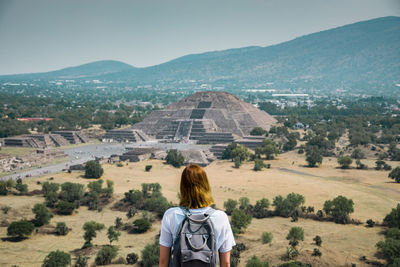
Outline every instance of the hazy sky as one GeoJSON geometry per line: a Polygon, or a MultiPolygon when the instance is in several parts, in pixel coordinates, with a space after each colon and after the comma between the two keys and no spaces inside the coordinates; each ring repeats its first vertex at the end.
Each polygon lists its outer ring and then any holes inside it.
{"type": "Polygon", "coordinates": [[[0,0],[0,74],[5,74],[49,71],[99,60],[110,59],[119,60],[137,67],[155,65],[187,54],[255,45],[265,46],[282,42],[307,34],[359,21],[385,16],[400,16],[400,0],[212,0],[0,0]]]}

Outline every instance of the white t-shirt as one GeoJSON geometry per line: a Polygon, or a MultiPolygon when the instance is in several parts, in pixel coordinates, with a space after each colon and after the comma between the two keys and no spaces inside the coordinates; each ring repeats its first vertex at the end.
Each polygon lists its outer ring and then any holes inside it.
{"type": "MultiPolygon", "coordinates": [[[[216,240],[216,247],[218,251],[222,253],[230,251],[235,244],[235,242],[231,227],[229,222],[228,217],[225,212],[219,210],[215,210],[215,212],[210,215],[210,219],[213,224],[216,240]]],[[[164,214],[162,221],[161,228],[160,241],[160,245],[167,247],[172,247],[174,241],[179,227],[185,216],[181,208],[175,207],[167,210],[164,214]]],[[[206,213],[209,207],[197,209],[189,209],[191,214],[201,214],[206,213]]]]}

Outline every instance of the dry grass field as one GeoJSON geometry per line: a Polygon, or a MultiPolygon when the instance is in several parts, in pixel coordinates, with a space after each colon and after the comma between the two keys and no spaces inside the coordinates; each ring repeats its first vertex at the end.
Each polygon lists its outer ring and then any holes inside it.
{"type": "MultiPolygon", "coordinates": [[[[263,197],[268,198],[272,203],[272,198],[280,194],[285,196],[289,193],[294,192],[304,195],[306,199],[306,206],[314,206],[316,211],[322,208],[324,201],[342,195],[353,199],[355,212],[350,217],[364,221],[371,218],[376,221],[382,221],[383,217],[393,208],[400,199],[400,184],[393,183],[387,178],[388,172],[384,171],[351,169],[347,170],[338,169],[335,158],[325,158],[320,168],[305,168],[304,156],[292,152],[279,155],[277,160],[270,161],[272,167],[259,172],[252,171],[253,163],[244,163],[240,169],[234,169],[231,162],[217,161],[206,167],[212,187],[214,199],[218,208],[222,208],[225,200],[229,198],[237,199],[242,196],[248,197],[252,203],[263,197]]],[[[368,228],[363,225],[341,225],[330,222],[320,222],[302,219],[295,223],[290,222],[290,218],[276,218],[254,219],[244,234],[238,238],[236,242],[243,242],[250,248],[242,253],[241,266],[254,254],[273,265],[280,263],[288,242],[285,238],[290,228],[294,226],[304,227],[305,241],[300,244],[301,254],[299,260],[311,263],[315,266],[350,266],[352,262],[363,267],[363,263],[358,258],[365,255],[369,260],[375,260],[376,242],[383,239],[380,227],[368,228]],[[323,254],[321,258],[312,257],[311,253],[315,247],[312,240],[315,235],[321,235],[323,242],[320,249],[323,254]],[[271,244],[261,244],[261,233],[265,231],[272,232],[274,237],[271,244]]],[[[77,213],[70,216],[55,215],[50,222],[51,226],[63,220],[72,230],[67,236],[59,237],[54,235],[34,234],[28,239],[21,242],[0,241],[0,266],[10,266],[14,264],[21,266],[39,266],[49,252],[57,249],[69,252],[80,248],[84,244],[82,226],[87,221],[93,220],[104,223],[107,227],[113,225],[116,217],[122,217],[124,222],[128,221],[124,213],[110,210],[112,202],[100,212],[87,210],[87,207],[80,207],[77,213]]],[[[104,165],[105,172],[103,178],[113,180],[115,189],[114,202],[122,198],[124,193],[130,189],[140,189],[142,183],[159,182],[162,186],[162,193],[171,201],[176,203],[181,170],[164,164],[160,161],[151,160],[146,162],[132,163],[119,168],[115,165],[104,165]],[[149,164],[153,165],[151,172],[145,172],[144,167],[149,164]]],[[[31,210],[34,204],[45,201],[42,196],[0,196],[0,205],[7,205],[12,207],[8,214],[0,213],[0,222],[6,220],[10,222],[24,217],[30,220],[33,216],[31,210]]],[[[117,244],[120,249],[120,255],[125,257],[127,253],[134,252],[139,254],[145,245],[153,241],[160,228],[160,222],[156,221],[149,232],[140,235],[123,232],[117,244]]],[[[87,184],[90,180],[82,178],[80,172],[53,174],[54,182],[62,183],[68,181],[87,184]]],[[[41,188],[35,182],[48,180],[49,176],[26,180],[30,190],[41,188]]],[[[97,245],[107,244],[106,230],[102,230],[93,243],[97,245]]],[[[0,237],[6,237],[6,227],[0,227],[0,237]]],[[[374,160],[362,160],[370,167],[375,167],[374,160]]],[[[388,162],[394,168],[399,162],[388,162]]],[[[131,221],[142,216],[138,213],[131,221]]],[[[92,255],[91,262],[95,259],[92,255]]]]}

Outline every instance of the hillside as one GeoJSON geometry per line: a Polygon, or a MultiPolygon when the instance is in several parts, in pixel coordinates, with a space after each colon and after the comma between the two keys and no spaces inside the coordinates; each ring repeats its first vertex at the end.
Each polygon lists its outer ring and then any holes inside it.
{"type": "Polygon", "coordinates": [[[1,80],[15,79],[44,78],[48,79],[93,77],[104,80],[113,81],[121,81],[134,84],[161,84],[182,80],[194,80],[229,86],[233,84],[244,87],[263,85],[267,82],[274,82],[274,88],[288,88],[306,91],[311,88],[332,90],[336,88],[355,89],[378,92],[383,89],[392,92],[400,89],[394,85],[400,81],[400,17],[385,17],[356,23],[300,37],[290,41],[268,47],[249,47],[189,55],[155,66],[144,68],[136,68],[120,62],[112,61],[102,61],[42,74],[0,76],[1,80]]]}

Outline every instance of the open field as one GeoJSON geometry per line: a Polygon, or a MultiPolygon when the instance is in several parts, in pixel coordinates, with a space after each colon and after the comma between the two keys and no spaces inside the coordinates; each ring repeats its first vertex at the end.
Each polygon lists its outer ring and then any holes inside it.
{"type": "Polygon", "coordinates": [[[19,147],[1,147],[0,152],[0,156],[21,156],[28,155],[35,151],[35,148],[19,147]]]}
{"type": "MultiPolygon", "coordinates": [[[[371,218],[375,221],[382,221],[383,217],[393,208],[400,199],[400,185],[387,178],[388,171],[364,170],[343,170],[337,168],[336,158],[325,158],[321,168],[305,168],[304,156],[291,152],[279,155],[279,159],[271,161],[272,167],[259,172],[252,171],[253,163],[244,163],[240,169],[232,168],[233,163],[225,161],[217,161],[206,167],[212,187],[214,199],[218,208],[222,208],[225,200],[229,198],[237,199],[242,196],[248,197],[252,203],[263,197],[268,198],[271,202],[274,196],[295,192],[304,195],[306,199],[305,206],[314,206],[316,211],[322,208],[324,201],[342,195],[353,199],[355,212],[350,216],[363,222],[371,218]]],[[[291,226],[302,226],[305,232],[305,241],[300,243],[301,253],[299,260],[311,263],[315,266],[341,266],[353,263],[363,266],[358,257],[365,255],[370,260],[379,260],[374,257],[376,250],[375,243],[383,239],[381,227],[367,228],[362,225],[341,225],[329,222],[320,222],[302,219],[295,223],[290,222],[290,218],[276,218],[254,219],[244,234],[238,238],[236,242],[244,242],[250,249],[243,252],[241,260],[242,267],[253,254],[273,264],[282,262],[281,257],[286,251],[287,242],[285,238],[291,226]],[[310,256],[314,248],[312,238],[316,235],[321,235],[323,242],[320,249],[323,254],[320,260],[310,256]],[[272,232],[274,236],[271,244],[261,245],[261,233],[265,231],[272,232]]],[[[110,210],[111,203],[100,212],[87,210],[87,207],[80,207],[77,213],[71,216],[54,216],[50,224],[54,225],[63,220],[72,231],[66,236],[60,237],[52,235],[34,234],[28,239],[21,242],[0,241],[0,266],[10,266],[14,264],[21,266],[39,266],[49,252],[58,249],[70,252],[81,247],[84,244],[82,226],[86,221],[95,220],[108,226],[113,225],[116,217],[122,217],[124,222],[128,222],[124,213],[110,210]]],[[[103,179],[114,180],[114,202],[122,198],[124,193],[130,189],[139,189],[142,183],[159,182],[162,186],[162,192],[171,202],[178,203],[177,195],[182,168],[176,169],[159,161],[152,160],[138,163],[130,163],[121,167],[114,165],[104,165],[105,172],[103,179]],[[145,172],[144,167],[149,164],[153,165],[151,172],[145,172]]],[[[6,220],[10,222],[24,217],[30,220],[33,216],[31,210],[34,204],[45,201],[42,196],[11,196],[0,196],[0,204],[13,207],[8,214],[0,213],[0,222],[6,220]]],[[[120,247],[120,255],[125,257],[127,253],[135,252],[139,254],[145,244],[152,242],[161,227],[158,220],[149,232],[138,235],[123,233],[116,244],[120,247]]],[[[87,184],[90,180],[82,178],[80,172],[53,174],[54,182],[62,183],[68,181],[87,184]]],[[[35,182],[48,180],[49,176],[26,180],[30,190],[41,188],[35,182]]],[[[99,245],[107,244],[106,229],[99,233],[93,243],[99,245]]],[[[370,167],[375,166],[374,160],[361,160],[370,167]]],[[[6,237],[6,227],[0,227],[0,237],[6,237]]],[[[400,162],[387,162],[394,167],[400,162]]],[[[138,214],[129,221],[133,221],[142,215],[138,214]]]]}

